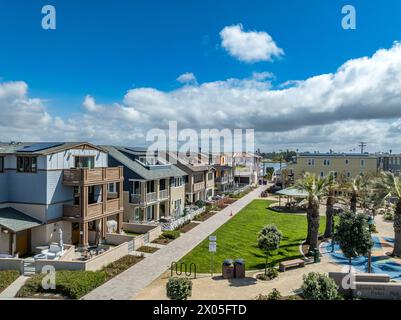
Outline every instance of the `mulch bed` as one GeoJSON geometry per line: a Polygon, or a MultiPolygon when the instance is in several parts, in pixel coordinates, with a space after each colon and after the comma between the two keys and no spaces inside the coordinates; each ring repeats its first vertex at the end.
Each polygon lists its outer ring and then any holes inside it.
{"type": "Polygon", "coordinates": [[[135,250],[137,251],[147,253],[153,253],[160,249],[158,248],[147,246],[143,246],[135,250]]]}
{"type": "Polygon", "coordinates": [[[201,222],[205,221],[217,213],[218,212],[213,211],[209,211],[209,212],[202,213],[202,214],[198,216],[195,220],[197,221],[201,221],[201,222]]]}
{"type": "Polygon", "coordinates": [[[175,240],[173,239],[166,238],[160,237],[151,242],[157,244],[166,245],[175,240]]]}
{"type": "Polygon", "coordinates": [[[192,223],[189,223],[185,225],[181,228],[178,230],[182,233],[185,233],[189,231],[199,225],[200,224],[196,223],[190,222],[192,223]]]}

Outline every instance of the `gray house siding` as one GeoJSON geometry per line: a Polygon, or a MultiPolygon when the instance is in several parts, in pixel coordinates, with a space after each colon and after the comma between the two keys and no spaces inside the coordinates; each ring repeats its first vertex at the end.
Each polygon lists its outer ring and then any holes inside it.
{"type": "Polygon", "coordinates": [[[21,173],[13,171],[8,171],[8,179],[9,201],[12,202],[28,203],[37,204],[47,204],[47,190],[42,186],[46,186],[47,179],[47,175],[45,171],[39,171],[36,173],[21,173]]]}
{"type": "Polygon", "coordinates": [[[8,179],[8,173],[6,172],[3,173],[0,173],[0,203],[9,201],[8,200],[8,183],[7,185],[8,179]]]}

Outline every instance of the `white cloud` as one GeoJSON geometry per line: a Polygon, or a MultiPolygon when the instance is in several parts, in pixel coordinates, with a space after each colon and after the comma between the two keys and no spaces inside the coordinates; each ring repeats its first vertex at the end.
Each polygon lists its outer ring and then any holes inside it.
{"type": "Polygon", "coordinates": [[[229,52],[229,54],[238,59],[245,62],[252,63],[260,61],[272,61],[274,57],[279,57],[285,54],[284,53],[283,49],[279,48],[269,34],[265,32],[251,31],[244,31],[242,24],[236,24],[238,25],[226,26],[220,33],[222,47],[229,52]]]}
{"type": "Polygon", "coordinates": [[[185,84],[197,84],[197,80],[194,74],[189,72],[188,72],[180,75],[177,79],[178,82],[185,84]]]}
{"type": "Polygon", "coordinates": [[[231,79],[202,83],[195,86],[184,86],[172,91],[163,91],[152,88],[134,88],[127,91],[121,101],[109,104],[98,104],[91,95],[84,98],[82,112],[61,118],[49,115],[43,99],[28,97],[28,85],[23,82],[0,82],[0,140],[90,140],[96,143],[109,143],[139,145],[143,143],[146,130],[153,128],[166,128],[169,120],[177,120],[180,128],[231,128],[255,128],[257,146],[273,149],[289,147],[295,148],[348,151],[356,147],[359,141],[367,141],[371,150],[401,150],[401,143],[396,138],[401,132],[401,44],[395,43],[392,48],[378,50],[373,56],[349,60],[333,73],[317,75],[304,80],[290,81],[291,87],[272,86],[270,82],[272,75],[268,73],[254,73],[251,77],[243,79],[231,79]]]}

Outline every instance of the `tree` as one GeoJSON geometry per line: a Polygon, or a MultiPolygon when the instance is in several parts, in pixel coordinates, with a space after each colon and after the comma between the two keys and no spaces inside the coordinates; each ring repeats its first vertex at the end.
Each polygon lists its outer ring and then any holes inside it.
{"type": "Polygon", "coordinates": [[[327,187],[326,185],[327,190],[326,211],[326,225],[324,235],[327,238],[332,236],[333,228],[334,205],[335,201],[335,196],[334,196],[337,185],[335,179],[334,174],[331,173],[327,178],[327,187]]]}
{"type": "Polygon", "coordinates": [[[397,256],[401,256],[401,183],[400,178],[396,176],[390,172],[382,172],[380,176],[375,181],[373,187],[374,192],[376,201],[378,203],[382,202],[388,198],[392,197],[396,198],[396,203],[394,211],[394,219],[393,226],[395,235],[393,255],[397,256]]]}
{"type": "Polygon", "coordinates": [[[361,256],[366,256],[373,246],[373,241],[371,237],[368,220],[368,216],[364,213],[356,214],[350,211],[348,211],[341,214],[339,224],[333,240],[338,243],[345,257],[349,259],[350,272],[351,271],[352,259],[361,256]]]}
{"type": "Polygon", "coordinates": [[[265,275],[267,275],[267,271],[268,259],[271,252],[278,249],[282,238],[282,234],[280,230],[273,224],[270,224],[266,226],[260,231],[258,238],[258,247],[264,252],[266,256],[265,265],[265,275]]]}
{"type": "Polygon", "coordinates": [[[321,197],[325,195],[327,190],[327,179],[320,179],[315,176],[308,173],[305,173],[302,179],[297,182],[296,187],[298,189],[304,191],[308,194],[307,199],[308,203],[307,214],[307,226],[308,224],[306,243],[309,244],[309,253],[312,253],[312,250],[318,248],[319,225],[320,221],[319,212],[320,201],[321,197]]]}
{"type": "Polygon", "coordinates": [[[310,300],[334,300],[338,298],[338,288],[333,279],[329,278],[327,275],[314,272],[311,272],[303,276],[303,283],[301,287],[305,299],[310,300]]]}
{"type": "Polygon", "coordinates": [[[369,194],[370,184],[370,176],[366,175],[359,175],[359,176],[347,182],[344,186],[348,192],[350,192],[351,196],[350,197],[350,210],[356,214],[358,200],[359,201],[360,201],[363,206],[367,203],[367,198],[369,194]]]}
{"type": "Polygon", "coordinates": [[[188,278],[170,277],[166,285],[167,295],[168,299],[169,298],[172,300],[187,300],[187,298],[191,296],[192,292],[192,281],[188,278]]]}

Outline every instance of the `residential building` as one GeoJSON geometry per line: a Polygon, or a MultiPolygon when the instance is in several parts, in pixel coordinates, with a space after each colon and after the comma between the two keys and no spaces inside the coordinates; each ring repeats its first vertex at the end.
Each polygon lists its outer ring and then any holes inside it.
{"type": "Polygon", "coordinates": [[[215,169],[215,189],[217,194],[222,194],[231,192],[235,189],[234,174],[234,168],[228,165],[227,156],[223,154],[220,154],[214,157],[215,160],[213,165],[215,169]]]}
{"type": "Polygon", "coordinates": [[[149,155],[144,148],[106,146],[102,147],[108,151],[109,163],[116,166],[124,166],[124,221],[130,222],[145,223],[156,222],[162,219],[175,219],[180,217],[184,214],[185,198],[185,181],[186,173],[163,159],[157,154],[153,154],[149,155]]]}
{"type": "Polygon", "coordinates": [[[188,152],[186,153],[168,152],[168,157],[173,160],[175,165],[187,174],[185,188],[186,200],[186,204],[193,204],[200,200],[204,201],[211,200],[214,195],[215,184],[214,177],[214,170],[212,163],[212,157],[203,155],[201,152],[195,153],[188,152]]]}
{"type": "Polygon", "coordinates": [[[295,180],[301,178],[304,173],[307,172],[311,173],[323,178],[332,172],[335,176],[341,175],[348,179],[356,177],[361,174],[372,173],[377,173],[377,157],[366,153],[362,154],[358,153],[299,153],[297,156],[293,164],[290,164],[288,168],[293,171],[295,180]]]}
{"type": "Polygon", "coordinates": [[[59,241],[61,233],[65,244],[87,245],[101,241],[105,237],[109,220],[117,225],[117,231],[121,231],[123,210],[122,193],[123,173],[121,167],[108,167],[107,153],[102,149],[85,142],[58,143],[0,143],[0,253],[16,254],[23,255],[30,252],[34,252],[36,247],[59,241]]]}
{"type": "Polygon", "coordinates": [[[392,172],[397,175],[400,175],[401,171],[401,154],[378,154],[377,156],[378,162],[377,160],[379,170],[392,172]]]}
{"type": "Polygon", "coordinates": [[[262,157],[253,153],[249,152],[235,152],[231,154],[226,154],[227,158],[227,165],[234,167],[234,181],[239,184],[251,185],[255,185],[259,183],[259,179],[262,175],[261,168],[261,161],[262,157]]]}

